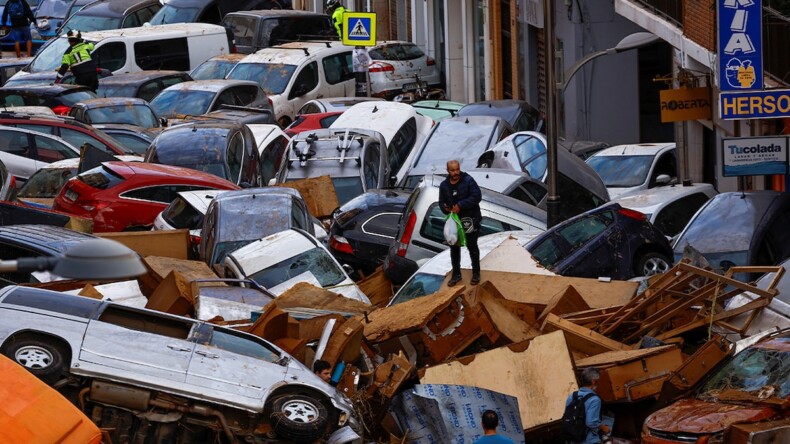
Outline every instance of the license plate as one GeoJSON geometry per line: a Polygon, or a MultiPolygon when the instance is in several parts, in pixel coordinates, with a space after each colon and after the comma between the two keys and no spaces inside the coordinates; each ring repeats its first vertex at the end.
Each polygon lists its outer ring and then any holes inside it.
{"type": "Polygon", "coordinates": [[[421,81],[417,82],[407,83],[403,85],[403,89],[404,91],[408,91],[415,90],[419,88],[427,88],[427,82],[423,81],[421,81]]]}
{"type": "Polygon", "coordinates": [[[78,197],[79,196],[77,192],[73,190],[67,190],[65,194],[65,198],[73,202],[74,200],[75,202],[78,197]]]}

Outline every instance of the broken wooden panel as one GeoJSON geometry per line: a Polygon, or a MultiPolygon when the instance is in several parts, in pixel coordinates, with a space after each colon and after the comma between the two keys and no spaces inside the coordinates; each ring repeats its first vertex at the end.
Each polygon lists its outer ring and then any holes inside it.
{"type": "Polygon", "coordinates": [[[570,285],[568,287],[554,295],[548,302],[546,307],[537,319],[537,324],[542,325],[548,314],[553,314],[559,316],[564,314],[573,313],[589,310],[590,308],[574,286],[570,285]]]}
{"type": "Polygon", "coordinates": [[[364,326],[366,339],[372,343],[383,342],[398,336],[421,329],[439,312],[450,305],[463,291],[465,287],[457,287],[447,290],[441,290],[434,294],[414,299],[394,306],[378,309],[368,315],[368,322],[364,326]]]}
{"type": "Polygon", "coordinates": [[[392,297],[394,293],[391,281],[385,275],[381,267],[378,267],[375,272],[357,282],[359,289],[368,297],[371,302],[371,305],[381,307],[385,306],[392,297]]]}
{"type": "Polygon", "coordinates": [[[602,373],[596,393],[606,402],[623,401],[631,402],[655,396],[659,393],[664,382],[682,363],[683,359],[680,349],[673,345],[644,349],[612,351],[576,361],[577,368],[595,367],[602,373]]]}
{"type": "Polygon", "coordinates": [[[570,349],[590,355],[596,355],[605,352],[630,349],[630,347],[617,341],[608,338],[596,332],[563,319],[553,314],[548,314],[541,330],[545,333],[561,330],[560,331],[564,332],[567,343],[570,349]]]}
{"type": "Polygon", "coordinates": [[[387,361],[376,367],[372,383],[368,390],[369,395],[377,392],[385,398],[390,398],[399,392],[401,386],[412,374],[414,367],[408,360],[403,353],[392,354],[387,361]]]}
{"type": "Polygon", "coordinates": [[[177,230],[139,231],[120,232],[98,233],[97,236],[114,240],[121,243],[137,253],[142,257],[151,256],[167,257],[176,259],[187,260],[190,247],[189,230],[185,229],[177,230]]]}
{"type": "Polygon", "coordinates": [[[357,391],[357,384],[359,383],[360,375],[360,369],[351,364],[347,364],[344,369],[337,383],[336,389],[347,397],[351,398],[357,391]]]}
{"type": "Polygon", "coordinates": [[[361,344],[363,336],[363,325],[358,318],[352,318],[347,320],[334,331],[331,335],[321,359],[330,363],[333,367],[340,362],[354,362],[359,357],[361,344]]]}
{"type": "Polygon", "coordinates": [[[724,432],[724,444],[777,444],[790,442],[790,418],[784,418],[771,421],[767,421],[752,423],[733,424],[724,432]]]}
{"type": "Polygon", "coordinates": [[[419,380],[424,384],[454,384],[478,387],[515,396],[518,400],[522,426],[526,430],[556,421],[562,418],[566,397],[578,389],[577,383],[564,335],[560,332],[553,332],[536,337],[528,342],[501,347],[451,362],[427,368],[419,380]]]}
{"type": "Polygon", "coordinates": [[[283,337],[274,341],[274,344],[281,348],[297,360],[306,365],[306,355],[307,341],[302,339],[287,337],[283,337]]]}
{"type": "Polygon", "coordinates": [[[309,213],[319,219],[330,216],[335,209],[339,207],[339,204],[333,183],[329,175],[321,176],[291,181],[276,185],[295,189],[299,191],[307,206],[309,213]]]}
{"type": "Polygon", "coordinates": [[[335,319],[335,327],[340,325],[346,320],[341,314],[328,314],[326,315],[318,316],[311,318],[299,320],[299,337],[308,341],[309,342],[319,340],[326,324],[330,319],[335,319]]]}
{"type": "Polygon", "coordinates": [[[373,307],[363,302],[348,298],[325,289],[310,284],[305,282],[301,282],[296,284],[288,290],[276,298],[274,302],[277,306],[283,309],[294,308],[305,308],[330,311],[342,313],[359,314],[372,310],[373,307]]]}
{"type": "Polygon", "coordinates": [[[262,338],[270,341],[274,341],[287,336],[289,315],[285,312],[277,307],[273,304],[268,304],[253,325],[249,328],[248,332],[262,338]]]}
{"type": "Polygon", "coordinates": [[[192,315],[194,308],[194,299],[191,293],[191,286],[187,277],[173,269],[160,283],[149,297],[145,308],[151,309],[178,315],[192,315]]]}
{"type": "Polygon", "coordinates": [[[712,339],[703,344],[696,352],[685,360],[670,376],[664,383],[659,400],[660,405],[667,405],[689,391],[718,365],[733,354],[735,349],[730,342],[716,334],[712,339]]]}
{"type": "Polygon", "coordinates": [[[476,286],[474,298],[498,331],[508,342],[520,342],[531,339],[541,334],[532,324],[534,320],[534,310],[527,305],[504,299],[488,281],[476,286]]]}

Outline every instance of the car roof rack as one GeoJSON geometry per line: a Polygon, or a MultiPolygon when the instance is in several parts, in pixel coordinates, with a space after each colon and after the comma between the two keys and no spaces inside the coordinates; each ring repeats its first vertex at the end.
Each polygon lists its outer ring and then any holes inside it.
{"type": "Polygon", "coordinates": [[[363,147],[364,141],[363,135],[353,133],[347,128],[344,134],[332,135],[332,137],[320,139],[315,133],[310,133],[307,137],[302,140],[294,140],[293,145],[293,151],[297,157],[289,160],[298,160],[301,166],[306,166],[307,161],[319,161],[336,160],[341,164],[350,159],[355,160],[359,163],[361,160],[361,156],[348,156],[348,152],[353,146],[354,139],[363,147]],[[322,140],[329,141],[327,140],[337,139],[337,149],[339,156],[325,157],[315,158],[316,151],[313,145],[317,141],[322,140]]]}

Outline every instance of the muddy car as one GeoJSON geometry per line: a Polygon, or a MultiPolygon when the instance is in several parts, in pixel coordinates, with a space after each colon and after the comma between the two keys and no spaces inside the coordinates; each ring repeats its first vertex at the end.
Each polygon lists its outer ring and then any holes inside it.
{"type": "MultiPolygon", "coordinates": [[[[681,400],[650,415],[645,422],[642,431],[642,442],[646,444],[704,443],[713,444],[725,442],[725,436],[733,425],[756,423],[789,417],[787,407],[790,402],[790,329],[774,333],[745,349],[709,376],[701,385],[694,397],[681,400]]],[[[749,442],[787,442],[776,436],[779,440],[753,441],[749,442]]]]}
{"type": "Polygon", "coordinates": [[[138,443],[157,436],[156,442],[263,442],[267,436],[298,442],[312,442],[340,427],[350,425],[356,427],[351,403],[346,398],[281,349],[259,337],[189,318],[46,290],[14,286],[0,291],[0,351],[41,379],[58,387],[61,392],[88,412],[101,428],[108,431],[113,442],[124,442],[120,436],[138,443]]]}

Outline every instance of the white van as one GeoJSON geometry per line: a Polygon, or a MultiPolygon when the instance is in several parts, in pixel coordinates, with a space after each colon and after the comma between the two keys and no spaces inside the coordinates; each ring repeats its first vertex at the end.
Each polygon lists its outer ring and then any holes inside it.
{"type": "MultiPolygon", "coordinates": [[[[189,71],[213,56],[228,53],[231,45],[227,30],[223,26],[201,23],[184,23],[180,24],[161,25],[90,32],[82,34],[83,39],[96,45],[92,55],[100,67],[109,70],[114,74],[150,70],[166,70],[189,71]]],[[[54,73],[61,66],[63,54],[69,46],[67,36],[63,35],[47,43],[36,55],[28,66],[15,74],[12,78],[21,77],[33,73],[50,72],[54,73]]]]}
{"type": "Polygon", "coordinates": [[[227,79],[251,80],[259,83],[272,102],[277,121],[284,129],[292,122],[298,110],[309,100],[327,97],[346,97],[355,95],[355,79],[352,67],[352,47],[343,45],[336,41],[294,42],[262,49],[242,59],[227,75],[227,79]]]}

